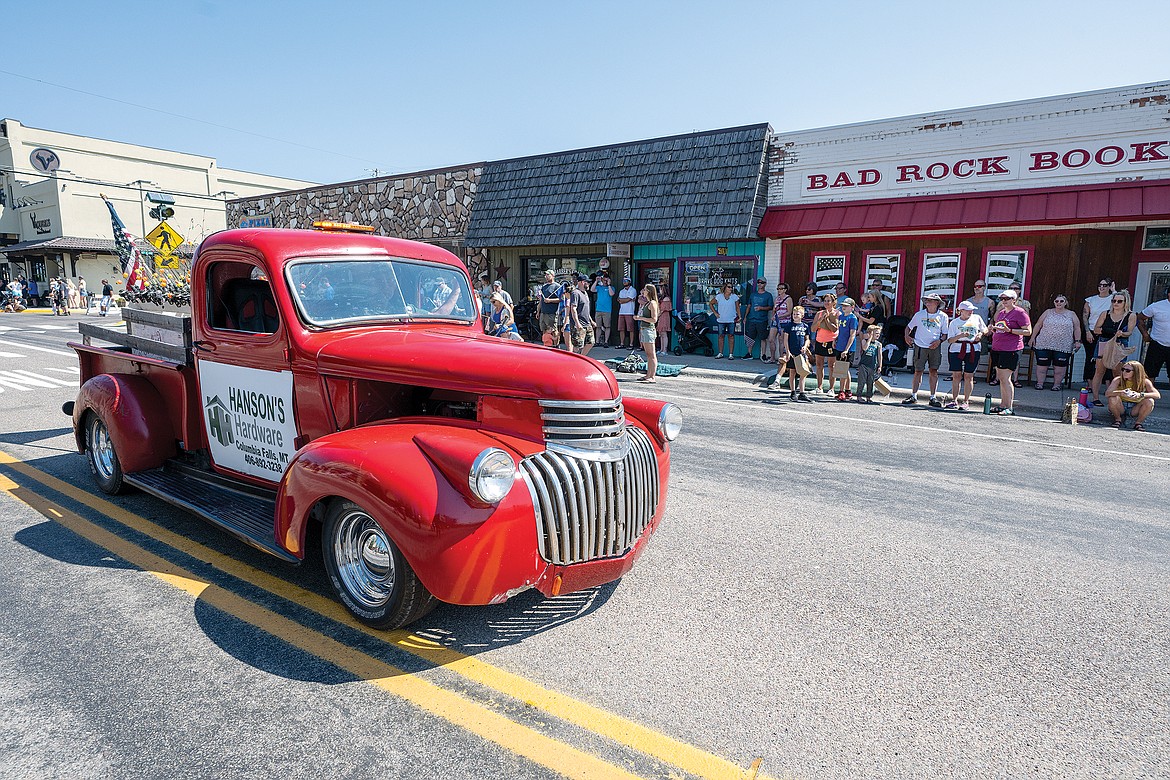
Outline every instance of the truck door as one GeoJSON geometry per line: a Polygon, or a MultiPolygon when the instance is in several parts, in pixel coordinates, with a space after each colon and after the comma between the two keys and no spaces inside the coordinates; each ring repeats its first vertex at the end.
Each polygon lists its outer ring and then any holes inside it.
{"type": "Polygon", "coordinates": [[[205,294],[194,305],[205,306],[202,316],[195,316],[194,348],[205,432],[214,467],[278,483],[294,452],[297,433],[286,327],[272,287],[260,266],[244,260],[224,259],[205,264],[201,284],[205,294]]]}

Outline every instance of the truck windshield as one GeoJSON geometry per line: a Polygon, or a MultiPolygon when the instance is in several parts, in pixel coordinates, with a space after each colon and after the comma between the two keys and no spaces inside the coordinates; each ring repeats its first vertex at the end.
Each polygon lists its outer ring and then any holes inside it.
{"type": "Polygon", "coordinates": [[[394,258],[303,260],[290,264],[286,271],[293,297],[307,323],[323,326],[378,319],[435,319],[472,321],[476,314],[474,297],[467,286],[466,277],[455,269],[422,261],[394,258]]]}

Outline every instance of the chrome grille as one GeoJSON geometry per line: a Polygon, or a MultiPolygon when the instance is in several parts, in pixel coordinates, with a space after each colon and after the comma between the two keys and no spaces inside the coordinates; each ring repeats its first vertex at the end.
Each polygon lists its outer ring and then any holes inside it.
{"type": "Polygon", "coordinates": [[[559,453],[589,460],[618,461],[626,456],[630,443],[624,434],[625,422],[621,396],[613,400],[561,401],[539,400],[545,441],[548,449],[559,453]]]}
{"type": "Polygon", "coordinates": [[[628,426],[623,437],[628,439],[628,449],[623,459],[612,461],[588,460],[549,450],[524,458],[520,467],[532,495],[541,554],[546,561],[556,564],[569,564],[624,555],[644,533],[658,506],[660,493],[658,465],[653,446],[645,432],[635,426],[628,426]]]}

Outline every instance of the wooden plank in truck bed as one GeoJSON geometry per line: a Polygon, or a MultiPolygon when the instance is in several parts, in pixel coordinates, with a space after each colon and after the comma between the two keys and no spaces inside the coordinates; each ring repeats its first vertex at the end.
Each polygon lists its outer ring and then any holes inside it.
{"type": "Polygon", "coordinates": [[[148,356],[161,358],[180,365],[191,365],[191,356],[189,347],[180,346],[159,341],[88,323],[79,323],[78,327],[84,344],[89,345],[91,338],[130,348],[136,353],[148,356]]]}

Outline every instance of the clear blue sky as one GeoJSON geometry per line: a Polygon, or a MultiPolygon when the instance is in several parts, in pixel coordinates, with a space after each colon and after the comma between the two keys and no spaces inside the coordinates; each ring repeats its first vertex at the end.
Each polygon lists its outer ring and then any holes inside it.
{"type": "Polygon", "coordinates": [[[363,178],[373,170],[402,172],[761,122],[785,131],[1156,81],[1170,77],[1170,49],[1164,37],[1166,2],[948,2],[609,2],[300,2],[199,0],[103,3],[29,1],[7,4],[0,73],[0,114],[33,126],[212,156],[227,167],[326,182],[363,178]],[[81,91],[155,108],[170,114],[132,107],[81,91]]]}

